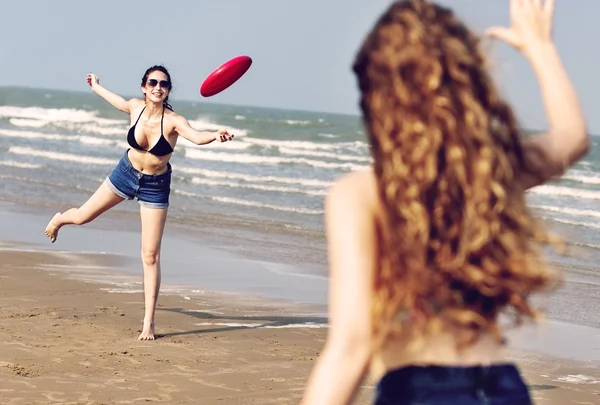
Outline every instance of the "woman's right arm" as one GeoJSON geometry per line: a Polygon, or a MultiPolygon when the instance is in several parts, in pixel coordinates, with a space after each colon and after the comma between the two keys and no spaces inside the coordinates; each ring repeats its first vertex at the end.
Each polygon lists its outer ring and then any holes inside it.
{"type": "Polygon", "coordinates": [[[524,151],[527,159],[532,165],[532,172],[522,174],[525,188],[533,187],[561,174],[589,151],[590,141],[584,116],[576,91],[563,65],[552,39],[552,24],[555,0],[511,0],[510,5],[511,24],[510,28],[498,27],[489,30],[488,35],[501,40],[512,46],[523,54],[529,61],[537,77],[550,127],[548,131],[528,138],[524,143],[524,151]]]}
{"type": "Polygon", "coordinates": [[[97,76],[91,73],[87,75],[87,81],[93,91],[112,105],[116,108],[126,113],[130,113],[130,101],[129,101],[105,88],[99,84],[99,80],[97,76]]]}

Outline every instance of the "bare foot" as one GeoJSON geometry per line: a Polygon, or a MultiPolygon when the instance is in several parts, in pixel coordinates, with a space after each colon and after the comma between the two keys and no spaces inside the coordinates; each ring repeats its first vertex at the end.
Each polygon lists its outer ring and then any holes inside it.
{"type": "Polygon", "coordinates": [[[145,320],[144,322],[141,334],[138,336],[138,340],[155,340],[154,331],[154,322],[152,322],[148,325],[145,320]]]}
{"type": "Polygon", "coordinates": [[[53,216],[53,217],[48,224],[45,230],[45,234],[49,237],[52,243],[56,241],[58,233],[59,228],[61,227],[57,224],[57,220],[60,215],[61,215],[60,211],[53,216]]]}

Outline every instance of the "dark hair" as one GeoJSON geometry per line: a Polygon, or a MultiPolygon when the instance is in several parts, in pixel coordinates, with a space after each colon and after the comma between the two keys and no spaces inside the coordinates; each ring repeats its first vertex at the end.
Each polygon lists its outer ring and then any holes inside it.
{"type": "MultiPolygon", "coordinates": [[[[155,65],[147,69],[142,79],[141,85],[143,88],[146,84],[148,79],[149,74],[155,71],[159,71],[165,74],[169,83],[169,91],[173,90],[172,89],[172,82],[171,77],[167,69],[162,65],[155,65]]],[[[168,103],[168,96],[167,96],[163,103],[165,107],[171,110],[173,110],[172,106],[168,103]]]]}

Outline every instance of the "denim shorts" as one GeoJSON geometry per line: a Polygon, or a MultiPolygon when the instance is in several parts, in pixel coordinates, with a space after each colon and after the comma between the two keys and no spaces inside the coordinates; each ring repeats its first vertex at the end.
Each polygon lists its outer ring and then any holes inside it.
{"type": "Polygon", "coordinates": [[[409,366],[390,371],[382,378],[377,386],[375,405],[527,405],[532,404],[528,389],[516,367],[511,364],[500,364],[489,366],[469,366],[465,367],[445,366],[409,366]]]}
{"type": "Polygon", "coordinates": [[[170,163],[167,164],[167,171],[159,175],[153,175],[145,174],[135,169],[132,165],[128,157],[128,149],[123,157],[107,177],[107,186],[117,195],[127,200],[137,199],[140,205],[150,208],[162,209],[167,208],[169,204],[170,188],[172,171],[170,163]]]}

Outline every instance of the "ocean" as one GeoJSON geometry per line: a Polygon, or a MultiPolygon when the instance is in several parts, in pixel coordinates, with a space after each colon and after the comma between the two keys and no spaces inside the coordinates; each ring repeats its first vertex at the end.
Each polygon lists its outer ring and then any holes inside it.
{"type": "MultiPolygon", "coordinates": [[[[235,141],[198,146],[180,138],[171,161],[173,168],[172,194],[167,227],[176,227],[184,235],[215,241],[237,255],[267,263],[281,264],[280,272],[316,278],[325,286],[327,274],[325,240],[323,228],[323,199],[328,188],[338,176],[369,165],[368,146],[358,116],[240,106],[173,100],[172,106],[198,130],[225,128],[236,135],[235,141]]],[[[6,87],[0,89],[0,200],[9,203],[37,207],[55,207],[59,210],[82,204],[97,188],[128,147],[126,140],[129,118],[92,93],[6,87]]],[[[531,190],[528,199],[539,215],[568,242],[573,251],[563,257],[550,252],[551,260],[566,268],[579,281],[596,286],[600,285],[600,274],[597,263],[600,258],[600,159],[599,138],[593,137],[592,149],[588,155],[560,179],[531,190]]],[[[124,220],[139,221],[138,203],[124,202],[110,211],[124,220]]],[[[200,276],[194,283],[203,283],[200,276]]]]}

